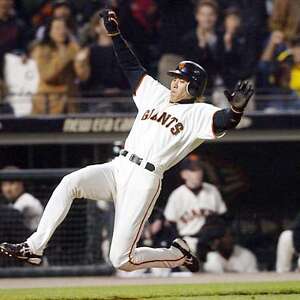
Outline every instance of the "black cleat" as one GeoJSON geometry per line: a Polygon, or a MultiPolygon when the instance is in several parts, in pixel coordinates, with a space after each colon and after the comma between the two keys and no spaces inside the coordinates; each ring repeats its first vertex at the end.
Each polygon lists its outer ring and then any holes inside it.
{"type": "Polygon", "coordinates": [[[33,254],[31,250],[26,242],[18,244],[16,244],[4,243],[0,244],[0,254],[16,258],[19,260],[27,262],[34,265],[40,265],[42,261],[42,256],[34,254],[33,254]]]}
{"type": "Polygon", "coordinates": [[[172,246],[180,250],[186,257],[186,259],[183,265],[184,266],[191,272],[194,273],[199,272],[200,268],[200,264],[198,258],[192,254],[190,250],[188,245],[185,240],[178,238],[173,241],[172,246]]]}

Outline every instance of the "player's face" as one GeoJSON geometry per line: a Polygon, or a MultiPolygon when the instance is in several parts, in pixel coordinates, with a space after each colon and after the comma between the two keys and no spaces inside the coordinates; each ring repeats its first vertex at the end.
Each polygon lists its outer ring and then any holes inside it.
{"type": "Polygon", "coordinates": [[[217,19],[217,15],[215,11],[212,7],[208,5],[204,5],[199,8],[196,15],[196,19],[201,29],[202,28],[204,30],[212,30],[215,26],[217,19]]]}
{"type": "Polygon", "coordinates": [[[192,97],[187,93],[186,88],[188,83],[185,79],[176,77],[171,81],[171,91],[170,102],[175,103],[181,100],[186,99],[191,99],[192,97]]]}
{"type": "Polygon", "coordinates": [[[203,180],[203,172],[200,168],[199,170],[184,170],[181,172],[181,176],[184,181],[186,186],[191,189],[196,189],[202,186],[203,180]]]}
{"type": "Polygon", "coordinates": [[[1,183],[1,188],[3,196],[8,200],[12,201],[16,199],[23,191],[23,184],[22,182],[14,181],[5,181],[1,183]]]}

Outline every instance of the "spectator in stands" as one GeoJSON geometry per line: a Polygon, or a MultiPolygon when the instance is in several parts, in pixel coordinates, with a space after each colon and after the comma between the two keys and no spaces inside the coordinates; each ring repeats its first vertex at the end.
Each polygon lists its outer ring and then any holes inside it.
{"type": "Polygon", "coordinates": [[[15,16],[13,8],[15,2],[11,0],[1,0],[0,3],[0,64],[0,88],[4,86],[3,78],[4,56],[7,52],[11,52],[15,50],[24,50],[27,40],[27,31],[23,22],[15,16]]]}
{"type": "Polygon", "coordinates": [[[193,1],[189,0],[184,1],[180,0],[155,0],[160,14],[159,43],[159,47],[160,57],[158,65],[158,69],[159,81],[169,87],[172,79],[166,73],[181,61],[183,60],[181,47],[179,47],[179,38],[184,36],[194,28],[196,24],[194,14],[194,6],[193,1]]]}
{"type": "MultiPolygon", "coordinates": [[[[89,46],[81,50],[76,57],[76,62],[81,74],[82,83],[81,86],[81,94],[86,97],[91,96],[93,97],[105,94],[106,95],[119,95],[121,90],[129,88],[126,80],[117,62],[114,52],[111,38],[107,35],[106,30],[102,22],[99,22],[99,13],[97,12],[91,20],[90,24],[91,34],[94,38],[94,42],[89,46]]],[[[94,111],[100,104],[89,105],[89,110],[94,111]]]]}
{"type": "Polygon", "coordinates": [[[118,13],[120,21],[120,25],[124,36],[132,45],[143,66],[151,73],[155,73],[155,64],[158,58],[158,28],[159,22],[157,6],[155,0],[118,0],[118,9],[118,13]]]}
{"type": "Polygon", "coordinates": [[[16,117],[22,117],[31,114],[32,110],[32,97],[37,91],[39,79],[39,74],[36,63],[31,57],[32,51],[32,46],[29,44],[27,53],[19,54],[8,53],[5,55],[4,74],[4,79],[7,91],[7,94],[5,98],[6,103],[10,105],[13,109],[13,112],[16,117]]]}
{"type": "Polygon", "coordinates": [[[299,255],[300,251],[300,213],[294,221],[292,225],[289,229],[283,231],[280,235],[278,240],[277,249],[276,268],[276,272],[280,273],[292,271],[293,268],[292,263],[294,257],[298,257],[298,262],[296,267],[296,271],[300,269],[300,259],[299,255]]]}
{"type": "Polygon", "coordinates": [[[184,184],[180,186],[172,192],[167,202],[164,214],[167,221],[171,224],[175,225],[178,231],[179,235],[185,238],[193,252],[196,253],[198,240],[195,236],[200,231],[206,220],[207,216],[214,215],[223,215],[227,210],[226,206],[218,189],[213,185],[203,181],[204,173],[203,165],[198,161],[186,159],[182,162],[180,175],[184,182],[184,184]]]}
{"type": "Polygon", "coordinates": [[[206,261],[203,266],[205,272],[210,272],[215,273],[234,272],[238,272],[240,273],[245,272],[250,273],[258,271],[257,266],[257,261],[255,255],[249,250],[236,244],[234,240],[233,234],[230,228],[227,228],[223,237],[218,240],[216,246],[216,251],[212,251],[207,254],[206,261]]]}
{"type": "Polygon", "coordinates": [[[79,46],[74,42],[71,41],[68,34],[68,30],[65,19],[59,18],[53,18],[46,27],[44,39],[38,43],[33,52],[33,57],[36,61],[38,67],[40,79],[37,94],[33,100],[33,114],[52,114],[71,113],[77,111],[77,105],[73,97],[78,95],[75,83],[77,76],[80,78],[81,73],[75,62],[75,58],[79,50],[79,46]]]}
{"type": "MultiPolygon", "coordinates": [[[[25,191],[24,183],[19,180],[6,180],[1,182],[1,190],[4,197],[11,205],[15,209],[17,210],[23,215],[26,228],[32,232],[37,228],[38,224],[43,212],[43,208],[39,200],[29,193],[25,191]]],[[[18,170],[18,168],[14,167],[6,167],[5,170],[18,170]]]]}
{"type": "Polygon", "coordinates": [[[289,41],[300,35],[300,0],[275,0],[275,1],[270,22],[270,26],[272,31],[280,31],[283,35],[285,40],[289,41]]]}
{"type": "Polygon", "coordinates": [[[217,34],[217,23],[219,11],[218,5],[215,0],[199,0],[195,10],[197,25],[196,29],[189,33],[182,39],[181,44],[183,48],[182,53],[185,59],[195,61],[204,67],[208,74],[208,91],[213,88],[215,79],[218,72],[219,65],[218,58],[218,46],[222,41],[221,36],[217,34]]]}
{"type": "Polygon", "coordinates": [[[267,89],[272,87],[272,80],[275,85],[277,84],[271,76],[274,69],[274,63],[280,51],[285,50],[287,46],[284,40],[284,34],[280,31],[273,31],[270,36],[270,37],[262,54],[258,67],[258,75],[257,79],[258,87],[263,88],[267,88],[267,89]]]}
{"type": "Polygon", "coordinates": [[[253,34],[256,39],[257,45],[256,54],[258,54],[261,49],[261,45],[264,38],[267,32],[267,4],[268,0],[250,0],[252,1],[246,0],[217,0],[219,4],[223,11],[227,10],[231,7],[237,7],[240,11],[245,31],[249,34],[253,34]]]}
{"type": "Polygon", "coordinates": [[[223,41],[222,41],[220,50],[221,74],[223,81],[225,87],[230,90],[236,85],[239,79],[248,79],[252,77],[256,66],[255,43],[252,37],[246,33],[239,8],[231,7],[225,11],[223,41]]]}
{"type": "MultiPolygon", "coordinates": [[[[62,18],[66,20],[66,22],[68,29],[69,33],[69,37],[72,41],[76,41],[77,31],[76,21],[75,21],[74,17],[75,15],[72,9],[71,3],[67,0],[56,0],[52,5],[52,13],[50,17],[55,18],[62,18]]],[[[45,25],[41,25],[37,30],[36,35],[36,39],[40,41],[41,40],[43,40],[45,33],[46,26],[45,25]]]]}
{"type": "Polygon", "coordinates": [[[272,32],[272,34],[269,42],[262,56],[258,71],[261,78],[261,83],[264,84],[263,87],[272,88],[271,92],[274,94],[279,94],[283,95],[280,100],[270,101],[268,105],[279,109],[300,109],[300,103],[299,101],[300,93],[300,36],[295,38],[290,41],[290,47],[283,51],[277,53],[276,46],[283,43],[284,35],[279,31],[272,32]]]}

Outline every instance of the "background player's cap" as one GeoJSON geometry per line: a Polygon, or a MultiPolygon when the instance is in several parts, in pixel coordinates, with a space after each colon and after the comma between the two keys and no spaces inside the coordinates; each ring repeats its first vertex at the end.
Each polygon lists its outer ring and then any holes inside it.
{"type": "Polygon", "coordinates": [[[207,84],[207,80],[208,76],[204,68],[198,64],[194,62],[190,61],[183,61],[178,64],[176,70],[171,70],[167,72],[167,74],[173,77],[181,77],[189,81],[189,83],[187,87],[187,93],[194,97],[199,97],[203,96],[207,84]]]}
{"type": "Polygon", "coordinates": [[[194,171],[203,170],[204,172],[205,168],[204,165],[201,161],[197,160],[192,160],[188,158],[186,158],[181,162],[180,167],[181,170],[189,170],[194,171]]]}

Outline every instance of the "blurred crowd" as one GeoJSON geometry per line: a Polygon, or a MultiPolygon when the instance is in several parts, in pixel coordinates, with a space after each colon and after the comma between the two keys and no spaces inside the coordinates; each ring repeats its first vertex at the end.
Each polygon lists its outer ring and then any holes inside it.
{"type": "Polygon", "coordinates": [[[123,35],[127,39],[150,74],[158,78],[164,84],[168,86],[170,80],[166,75],[166,71],[174,68],[177,63],[183,59],[192,60],[204,66],[209,76],[207,95],[207,100],[221,107],[227,106],[222,93],[225,88],[232,89],[240,78],[252,81],[256,85],[257,96],[250,109],[280,110],[285,109],[299,109],[300,79],[300,2],[296,0],[155,0],[140,0],[80,1],[58,0],[54,1],[40,0],[33,1],[27,0],[0,0],[0,112],[22,116],[32,114],[55,114],[85,112],[100,112],[117,109],[111,105],[101,103],[100,96],[111,97],[129,96],[128,84],[117,63],[113,51],[112,42],[99,20],[98,11],[106,5],[112,7],[118,14],[123,35]]]}

